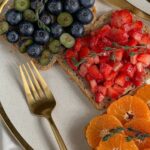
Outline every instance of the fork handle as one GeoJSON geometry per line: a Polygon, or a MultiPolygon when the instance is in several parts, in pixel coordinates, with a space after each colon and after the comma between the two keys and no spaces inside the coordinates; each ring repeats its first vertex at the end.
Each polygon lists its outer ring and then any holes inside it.
{"type": "Polygon", "coordinates": [[[50,124],[52,130],[56,139],[59,146],[60,150],[67,150],[66,146],[57,128],[52,117],[48,117],[50,118],[47,118],[50,124]]]}

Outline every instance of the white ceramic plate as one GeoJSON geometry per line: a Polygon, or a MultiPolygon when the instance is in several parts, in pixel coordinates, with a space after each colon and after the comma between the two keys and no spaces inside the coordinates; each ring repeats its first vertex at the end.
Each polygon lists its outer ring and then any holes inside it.
{"type": "MultiPolygon", "coordinates": [[[[26,62],[25,58],[20,54],[13,51],[8,43],[4,43],[0,41],[0,62],[1,60],[0,67],[0,100],[6,112],[13,123],[20,133],[35,150],[59,150],[59,149],[52,132],[49,125],[47,121],[41,118],[37,118],[30,113],[25,100],[24,94],[23,94],[20,82],[21,81],[18,68],[18,65],[26,62]]],[[[58,128],[67,146],[68,150],[88,150],[89,148],[85,139],[84,134],[84,129],[85,125],[89,122],[92,117],[100,113],[99,111],[95,110],[91,103],[87,99],[81,92],[78,87],[77,88],[60,67],[55,65],[52,69],[45,72],[41,72],[43,76],[48,84],[57,101],[57,105],[53,113],[53,117],[58,128]]],[[[110,8],[102,3],[98,2],[96,4],[98,12],[102,12],[110,10],[110,8]]]]}
{"type": "Polygon", "coordinates": [[[150,2],[149,2],[146,0],[127,0],[127,1],[136,7],[150,15],[150,2]]]}

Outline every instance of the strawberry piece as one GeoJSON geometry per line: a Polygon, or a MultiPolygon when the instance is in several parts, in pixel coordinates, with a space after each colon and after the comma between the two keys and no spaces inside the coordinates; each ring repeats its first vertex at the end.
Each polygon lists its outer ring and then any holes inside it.
{"type": "Polygon", "coordinates": [[[114,83],[114,81],[112,80],[108,80],[104,82],[104,86],[107,88],[112,87],[114,83]]]}
{"type": "Polygon", "coordinates": [[[99,56],[95,56],[94,58],[94,62],[95,64],[99,64],[100,61],[99,56]]]}
{"type": "Polygon", "coordinates": [[[141,54],[137,56],[137,61],[141,62],[147,66],[149,66],[150,64],[150,54],[141,54]]]}
{"type": "Polygon", "coordinates": [[[115,59],[117,61],[121,61],[123,57],[124,51],[124,49],[116,49],[115,53],[114,51],[115,59]]]}
{"type": "Polygon", "coordinates": [[[142,37],[142,33],[139,32],[134,30],[131,30],[129,33],[130,37],[131,37],[137,41],[139,41],[137,42],[141,41],[142,37]]]}
{"type": "Polygon", "coordinates": [[[130,89],[132,85],[133,85],[131,81],[127,81],[123,87],[125,89],[130,89]]]}
{"type": "Polygon", "coordinates": [[[81,38],[78,38],[78,40],[77,38],[74,46],[74,50],[77,52],[79,52],[82,46],[82,42],[81,38]]]}
{"type": "Polygon", "coordinates": [[[69,49],[69,50],[66,51],[65,57],[66,59],[71,58],[76,56],[74,51],[69,49]]]}
{"type": "Polygon", "coordinates": [[[88,56],[89,52],[90,51],[88,47],[82,47],[79,52],[79,58],[81,59],[88,56]]]}
{"type": "Polygon", "coordinates": [[[103,77],[98,68],[96,65],[93,65],[88,68],[88,72],[91,76],[97,80],[102,80],[103,78],[103,77]]]}
{"type": "Polygon", "coordinates": [[[112,68],[109,64],[103,63],[100,65],[100,71],[103,75],[106,79],[107,78],[111,72],[112,70],[112,68]]]}
{"type": "Polygon", "coordinates": [[[119,95],[122,95],[125,91],[125,89],[116,84],[113,86],[113,89],[119,93],[119,95]]]}
{"type": "Polygon", "coordinates": [[[78,69],[78,67],[76,67],[72,61],[72,59],[66,59],[67,64],[75,71],[79,70],[78,69]]]}
{"type": "Polygon", "coordinates": [[[98,86],[98,92],[102,93],[105,97],[107,90],[107,88],[103,86],[98,86]]]}
{"type": "Polygon", "coordinates": [[[86,66],[89,67],[95,63],[95,61],[93,57],[89,57],[87,60],[86,66]]]}
{"type": "Polygon", "coordinates": [[[136,21],[132,24],[131,28],[132,30],[141,31],[142,31],[143,26],[143,22],[141,21],[136,21]]]}
{"type": "Polygon", "coordinates": [[[96,93],[98,89],[96,80],[90,80],[89,83],[90,83],[91,91],[94,93],[96,93]]]}
{"type": "Polygon", "coordinates": [[[111,98],[111,99],[115,99],[118,98],[119,94],[115,89],[112,88],[114,87],[109,87],[107,90],[107,96],[111,98]]]}
{"type": "Polygon", "coordinates": [[[85,77],[87,81],[90,81],[95,79],[91,76],[92,75],[87,74],[86,75],[85,77]]]}
{"type": "Polygon", "coordinates": [[[124,24],[128,24],[132,23],[132,14],[127,10],[119,10],[112,13],[111,21],[111,25],[116,27],[119,28],[123,26],[124,24]]]}
{"type": "Polygon", "coordinates": [[[112,46],[112,42],[107,38],[102,38],[102,42],[106,45],[104,46],[112,46]]]}
{"type": "Polygon", "coordinates": [[[128,35],[124,30],[116,28],[113,27],[111,30],[110,35],[109,33],[109,38],[114,42],[116,42],[120,44],[126,44],[128,42],[128,38],[129,36],[128,35]]]}
{"type": "Polygon", "coordinates": [[[125,73],[130,77],[132,78],[133,77],[136,70],[135,66],[131,65],[133,64],[128,63],[124,64],[124,65],[121,69],[121,71],[125,73]]]}
{"type": "Polygon", "coordinates": [[[115,83],[123,87],[128,80],[129,80],[127,75],[123,73],[119,74],[116,78],[115,83]]]}
{"type": "Polygon", "coordinates": [[[142,72],[144,69],[143,64],[140,62],[139,61],[136,65],[137,69],[138,72],[142,72]]]}
{"type": "Polygon", "coordinates": [[[96,93],[95,100],[97,104],[98,102],[98,104],[103,101],[105,97],[104,96],[102,93],[96,93]]]}
{"type": "Polygon", "coordinates": [[[130,61],[134,66],[137,62],[137,57],[138,55],[137,54],[133,56],[130,56],[130,61]]]}
{"type": "Polygon", "coordinates": [[[113,70],[116,72],[120,70],[122,68],[123,64],[122,62],[117,62],[113,64],[113,70]]]}
{"type": "Polygon", "coordinates": [[[114,80],[117,75],[117,72],[113,71],[112,71],[106,79],[107,80],[114,80]]]}
{"type": "Polygon", "coordinates": [[[105,63],[109,62],[109,56],[100,56],[99,59],[99,63],[105,63]]]}
{"type": "Polygon", "coordinates": [[[141,39],[140,44],[146,44],[144,45],[149,44],[150,44],[150,35],[148,33],[144,33],[146,34],[143,34],[141,39]]]}
{"type": "Polygon", "coordinates": [[[128,32],[132,29],[131,28],[132,23],[127,23],[129,24],[125,24],[120,28],[127,32],[128,32]]]}
{"type": "Polygon", "coordinates": [[[128,44],[126,45],[132,46],[136,46],[138,44],[137,40],[136,40],[133,38],[131,38],[128,42],[128,44]]]}
{"type": "Polygon", "coordinates": [[[144,82],[145,73],[143,72],[138,72],[138,70],[135,74],[135,75],[132,81],[135,86],[141,86],[144,82]]]}
{"type": "Polygon", "coordinates": [[[80,66],[79,73],[81,76],[81,77],[85,77],[88,71],[86,65],[87,64],[83,64],[80,66]]]}

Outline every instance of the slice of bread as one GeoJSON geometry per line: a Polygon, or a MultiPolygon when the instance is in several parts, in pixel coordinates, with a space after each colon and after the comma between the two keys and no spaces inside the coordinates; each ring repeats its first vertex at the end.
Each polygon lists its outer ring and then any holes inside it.
{"type": "MultiPolygon", "coordinates": [[[[64,58],[64,56],[60,55],[62,56],[57,57],[57,61],[60,65],[67,73],[79,87],[81,90],[88,98],[97,109],[103,110],[108,107],[108,106],[111,102],[111,99],[105,98],[104,101],[99,104],[95,102],[95,100],[94,96],[91,91],[89,86],[85,80],[86,79],[84,79],[75,73],[69,66],[66,62],[64,58]]],[[[96,30],[97,28],[101,28],[102,26],[108,22],[109,22],[111,15],[112,12],[109,12],[97,18],[93,25],[91,25],[91,29],[90,27],[88,31],[87,29],[87,34],[92,31],[96,30]]],[[[132,94],[131,95],[135,92],[136,89],[131,88],[125,91],[124,95],[128,94],[132,94]]],[[[149,33],[150,33],[150,27],[149,27],[146,25],[144,25],[144,27],[143,31],[149,33]]],[[[150,79],[150,75],[148,71],[147,73],[147,77],[145,78],[145,82],[148,79],[150,79]]],[[[139,18],[135,17],[134,17],[136,21],[138,19],[139,21],[139,18]]]]}

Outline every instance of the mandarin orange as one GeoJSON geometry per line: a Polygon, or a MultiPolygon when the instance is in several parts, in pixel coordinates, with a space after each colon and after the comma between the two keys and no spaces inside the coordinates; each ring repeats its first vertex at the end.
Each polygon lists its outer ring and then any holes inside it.
{"type": "Polygon", "coordinates": [[[107,110],[107,114],[113,115],[117,117],[122,123],[123,124],[124,124],[132,120],[133,119],[137,118],[141,118],[150,119],[150,112],[148,107],[143,100],[140,100],[142,99],[136,96],[125,96],[123,97],[118,100],[114,102],[109,106],[107,110]]]}
{"type": "MultiPolygon", "coordinates": [[[[135,119],[125,124],[125,128],[131,128],[139,131],[143,133],[150,134],[150,121],[145,119],[141,119],[141,118],[139,119],[135,119]]],[[[135,143],[136,143],[140,150],[142,150],[148,147],[150,147],[150,137],[148,137],[143,140],[135,139],[135,143]]],[[[126,132],[126,134],[132,136],[136,136],[137,133],[131,132],[127,131],[129,132],[126,132]]]]}
{"type": "Polygon", "coordinates": [[[120,121],[114,116],[106,114],[103,115],[99,116],[98,116],[92,119],[89,124],[86,130],[86,136],[88,143],[91,146],[89,147],[95,148],[97,147],[100,141],[105,135],[109,133],[110,130],[117,127],[121,127],[122,125],[120,121]]]}
{"type": "Polygon", "coordinates": [[[120,134],[116,134],[107,141],[101,141],[98,146],[96,150],[138,150],[138,148],[135,143],[134,141],[127,142],[125,138],[126,136],[127,135],[120,134]]]}
{"type": "Polygon", "coordinates": [[[138,90],[137,91],[135,95],[139,97],[144,100],[146,104],[150,107],[150,85],[146,85],[142,87],[138,90]]]}

